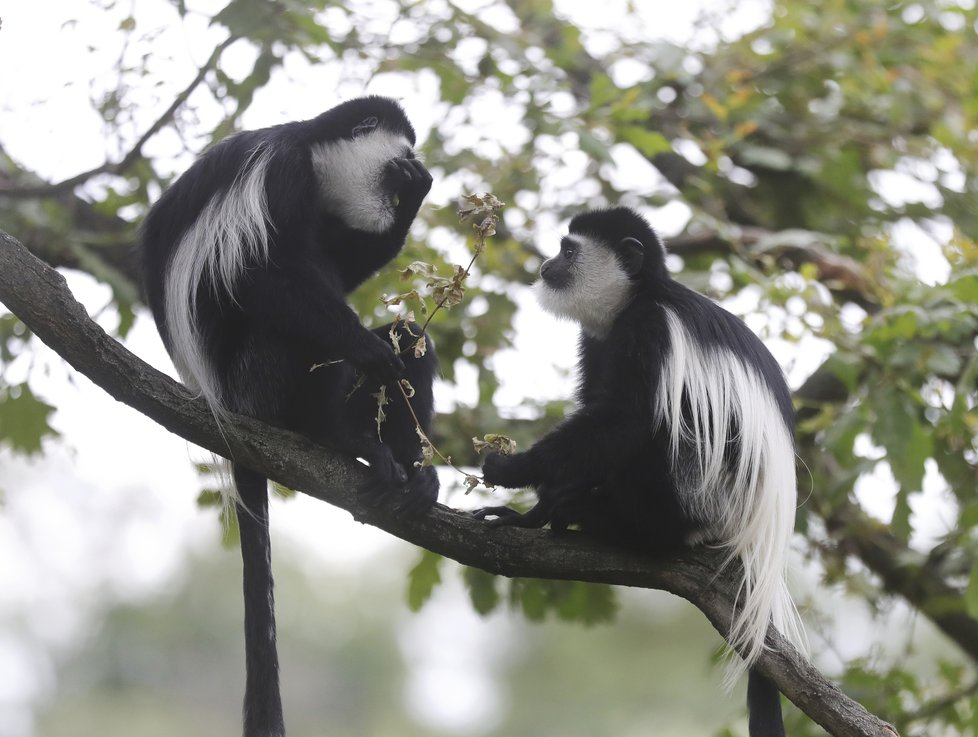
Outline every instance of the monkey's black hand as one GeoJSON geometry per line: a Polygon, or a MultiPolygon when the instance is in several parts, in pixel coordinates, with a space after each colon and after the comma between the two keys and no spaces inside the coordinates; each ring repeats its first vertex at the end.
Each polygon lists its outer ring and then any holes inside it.
{"type": "Polygon", "coordinates": [[[500,486],[508,488],[517,488],[533,484],[532,472],[533,466],[526,453],[519,453],[511,455],[493,453],[487,456],[483,466],[483,476],[485,484],[492,486],[500,486]]]}
{"type": "Polygon", "coordinates": [[[433,178],[421,162],[415,158],[396,158],[387,163],[384,173],[385,184],[395,200],[395,207],[398,211],[409,215],[413,218],[432,185],[433,178]]]}
{"type": "Polygon", "coordinates": [[[382,384],[391,384],[399,380],[404,373],[405,367],[401,359],[395,352],[391,344],[369,331],[365,331],[363,339],[357,347],[351,352],[350,359],[353,364],[371,379],[382,384]]]}

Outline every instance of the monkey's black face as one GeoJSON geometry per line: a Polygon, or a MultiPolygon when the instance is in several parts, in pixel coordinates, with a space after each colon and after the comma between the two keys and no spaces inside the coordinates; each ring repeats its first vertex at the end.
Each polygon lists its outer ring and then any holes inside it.
{"type": "Polygon", "coordinates": [[[561,240],[560,252],[555,256],[545,261],[542,265],[540,271],[541,278],[549,289],[561,290],[570,286],[573,282],[575,265],[579,255],[580,245],[568,235],[561,240]]]}

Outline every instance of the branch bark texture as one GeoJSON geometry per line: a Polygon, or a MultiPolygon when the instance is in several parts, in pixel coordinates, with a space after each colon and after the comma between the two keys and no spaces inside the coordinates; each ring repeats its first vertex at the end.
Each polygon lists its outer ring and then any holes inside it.
{"type": "MultiPolygon", "coordinates": [[[[411,519],[378,506],[362,504],[356,489],[367,479],[367,471],[357,463],[298,435],[240,416],[218,428],[203,402],[191,396],[185,388],[140,360],[96,325],[73,297],[60,274],[30,254],[19,242],[0,230],[0,300],[40,338],[68,362],[110,394],[189,441],[248,466],[285,485],[349,511],[358,520],[461,563],[504,576],[576,580],[664,590],[685,598],[701,610],[721,635],[726,636],[738,585],[738,570],[733,566],[722,569],[720,553],[700,547],[671,558],[652,559],[625,553],[597,543],[579,534],[491,527],[467,515],[437,504],[427,515],[411,519]]],[[[895,737],[894,729],[864,709],[827,680],[772,628],[768,634],[769,647],[757,665],[807,715],[836,737],[895,737]]]]}

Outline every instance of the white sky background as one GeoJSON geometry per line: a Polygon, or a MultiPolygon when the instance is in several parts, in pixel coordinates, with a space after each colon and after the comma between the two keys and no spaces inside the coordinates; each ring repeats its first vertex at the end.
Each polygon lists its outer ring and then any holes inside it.
{"type": "MultiPolygon", "coordinates": [[[[63,364],[51,351],[42,347],[29,364],[26,356],[12,366],[10,377],[15,382],[30,373],[33,390],[58,409],[53,421],[63,440],[47,444],[47,454],[34,462],[0,453],[5,504],[0,524],[0,737],[32,736],[31,705],[54,694],[52,656],[86,630],[101,604],[96,595],[108,590],[110,598],[135,599],[155,591],[178,573],[189,551],[216,545],[214,513],[199,511],[195,497],[200,484],[191,467],[188,444],[109,396],[63,364]]],[[[88,81],[112,74],[118,54],[117,17],[76,0],[5,3],[0,34],[0,127],[8,151],[21,163],[54,181],[94,167],[123,152],[107,150],[100,119],[90,109],[88,81]],[[77,25],[63,25],[68,18],[80,19],[77,25]]],[[[475,633],[510,624],[480,620],[454,597],[446,597],[411,624],[405,656],[417,664],[417,679],[407,697],[423,721],[470,731],[497,699],[486,671],[485,651],[475,633]],[[470,633],[453,641],[474,643],[447,666],[438,651],[438,631],[450,620],[470,633]],[[432,686],[455,689],[457,697],[440,699],[440,706],[460,706],[458,713],[443,712],[410,695],[432,686]]],[[[302,496],[273,508],[273,531],[277,545],[288,539],[313,566],[368,566],[380,556],[400,555],[405,573],[415,558],[406,544],[353,521],[348,514],[302,496]]],[[[561,397],[570,391],[569,369],[574,363],[574,328],[539,318],[530,298],[522,294],[516,323],[517,351],[499,356],[493,366],[506,381],[498,399],[515,409],[524,397],[561,397]],[[528,375],[526,365],[541,369],[528,375]]],[[[250,128],[315,115],[338,101],[335,67],[314,68],[294,58],[260,95],[244,121],[250,128]]],[[[154,43],[174,90],[184,87],[221,37],[221,31],[192,20],[181,26],[168,2],[139,3],[140,22],[154,26],[153,14],[170,27],[154,43]]],[[[594,30],[588,42],[602,45],[602,29],[620,26],[625,2],[558,2],[558,6],[577,24],[594,30]]],[[[667,15],[659,10],[642,31],[652,38],[688,39],[699,11],[714,2],[670,3],[667,15]]],[[[174,374],[149,315],[141,315],[125,344],[152,365],[174,374]]],[[[423,82],[404,103],[422,138],[439,111],[432,103],[435,88],[423,82]]],[[[68,284],[94,315],[110,302],[108,290],[82,275],[70,274],[68,284]]],[[[744,2],[723,33],[743,32],[765,16],[765,2],[744,2]]],[[[648,168],[620,152],[620,178],[640,191],[647,189],[648,168]]],[[[652,214],[653,224],[667,234],[680,230],[688,214],[678,205],[652,214]]],[[[368,91],[404,96],[403,86],[382,77],[365,90],[354,82],[340,86],[344,98],[368,91]]],[[[177,151],[176,142],[162,134],[146,148],[151,155],[177,151]]],[[[251,54],[244,47],[231,49],[225,57],[247,63],[251,54]]],[[[942,279],[940,263],[929,256],[921,261],[938,267],[927,279],[942,279]]],[[[552,243],[540,244],[544,251],[555,251],[559,229],[554,227],[552,243]]],[[[786,366],[792,357],[782,346],[772,346],[786,366]]],[[[796,376],[803,376],[817,360],[810,354],[796,376]]],[[[455,399],[468,400],[464,377],[455,399]]],[[[158,110],[160,105],[145,92],[147,109],[158,110]]],[[[110,310],[101,320],[110,329],[115,319],[110,310]]],[[[223,3],[190,3],[214,11],[223,3]]],[[[449,199],[456,193],[434,190],[433,195],[449,199]]],[[[170,89],[158,93],[166,105],[170,89]]],[[[142,130],[155,112],[135,127],[142,130]]]]}

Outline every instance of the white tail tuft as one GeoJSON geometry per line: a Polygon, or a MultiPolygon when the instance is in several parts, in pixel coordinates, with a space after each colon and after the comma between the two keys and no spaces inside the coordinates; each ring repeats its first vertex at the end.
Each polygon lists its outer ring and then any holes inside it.
{"type": "Polygon", "coordinates": [[[800,618],[788,591],[785,578],[789,543],[794,525],[796,486],[793,441],[771,393],[760,374],[723,346],[702,346],[687,332],[677,314],[665,310],[672,347],[665,359],[657,395],[656,420],[669,431],[672,466],[681,503],[689,517],[704,524],[707,538],[726,550],[729,559],[739,558],[745,571],[728,637],[733,648],[742,654],[743,660],[732,660],[725,680],[729,687],[761,655],[769,622],[794,644],[801,645],[804,639],[800,618]],[[734,441],[740,454],[732,458],[728,447],[734,441]]]}

